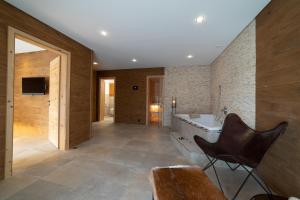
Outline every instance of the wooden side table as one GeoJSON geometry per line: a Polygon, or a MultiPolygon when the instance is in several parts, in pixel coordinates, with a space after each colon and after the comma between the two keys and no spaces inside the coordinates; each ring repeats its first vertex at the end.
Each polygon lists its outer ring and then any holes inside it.
{"type": "Polygon", "coordinates": [[[202,169],[197,166],[174,166],[176,167],[153,168],[150,175],[150,180],[153,190],[153,198],[156,200],[219,200],[226,200],[226,198],[222,192],[212,183],[202,169]]]}

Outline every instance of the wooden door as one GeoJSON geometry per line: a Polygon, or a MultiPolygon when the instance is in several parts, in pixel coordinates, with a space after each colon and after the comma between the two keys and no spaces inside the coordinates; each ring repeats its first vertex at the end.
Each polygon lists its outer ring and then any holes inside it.
{"type": "Polygon", "coordinates": [[[148,111],[148,116],[147,123],[155,126],[162,127],[163,113],[163,103],[162,99],[163,95],[163,77],[158,76],[160,77],[154,76],[156,77],[149,77],[147,82],[148,86],[147,85],[148,90],[147,95],[148,103],[147,107],[148,111]]]}
{"type": "Polygon", "coordinates": [[[99,111],[100,115],[100,121],[103,121],[104,120],[105,112],[105,82],[102,78],[100,81],[100,113],[99,111]]]}
{"type": "Polygon", "coordinates": [[[59,99],[60,89],[60,70],[61,60],[60,55],[50,62],[50,66],[49,87],[49,123],[48,138],[51,143],[58,148],[59,148],[59,99]]]}
{"type": "Polygon", "coordinates": [[[163,125],[163,77],[160,77],[159,80],[158,88],[159,100],[159,112],[160,110],[159,115],[159,127],[162,127],[163,125]]]}
{"type": "Polygon", "coordinates": [[[109,96],[115,96],[115,87],[114,83],[109,83],[109,96]]]}

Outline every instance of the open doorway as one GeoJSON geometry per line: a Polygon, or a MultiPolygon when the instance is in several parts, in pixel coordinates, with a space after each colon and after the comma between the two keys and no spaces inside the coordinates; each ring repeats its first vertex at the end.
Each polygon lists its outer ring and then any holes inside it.
{"type": "Polygon", "coordinates": [[[5,175],[8,177],[21,171],[43,160],[56,151],[68,149],[68,123],[69,101],[69,74],[70,54],[40,40],[15,29],[9,28],[9,36],[8,40],[9,44],[8,64],[7,97],[7,121],[6,125],[7,129],[6,140],[5,175]]]}
{"type": "Polygon", "coordinates": [[[13,117],[13,171],[16,172],[20,170],[24,167],[24,164],[32,164],[28,160],[36,159],[40,156],[44,157],[58,149],[58,126],[59,106],[58,102],[59,96],[59,87],[60,59],[60,55],[45,49],[39,47],[27,41],[24,40],[20,37],[16,37],[15,42],[14,91],[13,95],[14,100],[13,117]]]}
{"type": "Polygon", "coordinates": [[[100,121],[113,122],[114,122],[115,114],[115,79],[113,78],[106,78],[104,79],[100,79],[100,103],[99,101],[100,109],[100,121]]]}
{"type": "Polygon", "coordinates": [[[147,116],[147,125],[157,127],[162,127],[163,121],[163,104],[162,100],[163,94],[163,76],[148,76],[147,79],[147,116]]]}

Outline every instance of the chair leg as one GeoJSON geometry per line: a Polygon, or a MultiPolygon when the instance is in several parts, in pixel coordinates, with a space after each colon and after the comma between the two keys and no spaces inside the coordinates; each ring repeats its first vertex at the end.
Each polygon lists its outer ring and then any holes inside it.
{"type": "Polygon", "coordinates": [[[224,192],[220,181],[216,170],[214,165],[212,165],[214,171],[218,182],[220,188],[222,192],[223,194],[224,192]]]}
{"type": "Polygon", "coordinates": [[[212,162],[210,160],[209,162],[202,170],[204,171],[211,167],[217,160],[218,159],[213,159],[212,162]]]}
{"type": "Polygon", "coordinates": [[[226,165],[233,171],[234,171],[240,167],[240,164],[236,165],[238,166],[232,167],[230,166],[228,162],[225,161],[226,165]]]}
{"type": "Polygon", "coordinates": [[[245,166],[241,165],[244,170],[248,172],[248,175],[247,176],[241,185],[232,199],[233,200],[235,200],[238,195],[242,189],[249,178],[250,176],[253,177],[253,178],[260,186],[266,193],[267,194],[269,199],[270,199],[270,196],[268,195],[272,195],[272,191],[270,189],[265,183],[261,183],[261,181],[259,181],[257,177],[253,174],[254,170],[253,168],[251,171],[246,168],[245,166]]]}
{"type": "MultiPolygon", "coordinates": [[[[251,175],[253,178],[260,186],[266,193],[267,194],[272,194],[272,191],[271,190],[264,182],[259,180],[252,172],[251,175]]],[[[248,173],[250,172],[245,166],[241,165],[248,173]]]]}
{"type": "Polygon", "coordinates": [[[240,186],[232,199],[233,200],[235,200],[238,195],[244,186],[247,181],[251,175],[253,171],[252,171],[249,173],[248,174],[240,186]]]}
{"type": "Polygon", "coordinates": [[[224,193],[221,183],[219,179],[219,177],[215,167],[214,164],[217,160],[218,159],[213,158],[215,159],[210,159],[208,155],[206,154],[205,154],[208,160],[209,160],[209,164],[202,170],[204,171],[210,167],[212,166],[218,182],[220,189],[222,192],[223,193],[224,193]]]}

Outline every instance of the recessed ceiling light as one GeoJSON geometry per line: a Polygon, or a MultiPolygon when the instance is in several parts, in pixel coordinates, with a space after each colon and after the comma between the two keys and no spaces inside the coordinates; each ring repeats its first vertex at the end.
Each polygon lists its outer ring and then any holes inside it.
{"type": "Polygon", "coordinates": [[[193,55],[189,54],[190,55],[187,55],[188,60],[189,59],[193,58],[193,55]]]}
{"type": "Polygon", "coordinates": [[[94,61],[93,64],[94,65],[98,65],[98,62],[94,61]]]}
{"type": "Polygon", "coordinates": [[[204,22],[205,18],[202,14],[201,16],[198,16],[195,20],[197,24],[202,24],[204,22]]]}
{"type": "Polygon", "coordinates": [[[137,59],[133,58],[131,61],[135,63],[136,61],[137,63],[137,59]]]}
{"type": "Polygon", "coordinates": [[[100,32],[102,36],[107,36],[108,35],[107,31],[104,31],[104,30],[100,32]]]}

